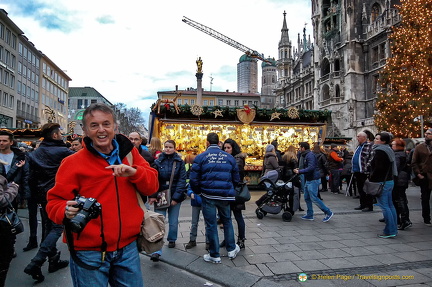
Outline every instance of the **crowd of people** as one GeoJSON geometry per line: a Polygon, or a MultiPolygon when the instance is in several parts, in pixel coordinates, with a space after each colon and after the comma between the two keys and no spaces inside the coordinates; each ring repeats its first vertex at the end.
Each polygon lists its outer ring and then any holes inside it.
{"type": "MultiPolygon", "coordinates": [[[[138,249],[135,241],[139,233],[144,211],[138,205],[137,192],[148,208],[164,215],[168,223],[167,239],[169,248],[175,248],[178,236],[179,214],[183,202],[189,195],[192,208],[189,242],[184,247],[190,249],[197,246],[198,227],[200,212],[204,219],[206,249],[208,253],[203,256],[204,262],[221,263],[220,248],[226,248],[229,259],[233,260],[246,244],[247,232],[243,214],[247,204],[236,196],[236,190],[245,180],[246,155],[235,140],[229,138],[222,142],[216,133],[209,133],[206,138],[207,149],[201,153],[182,155],[176,150],[176,142],[152,137],[149,142],[136,131],[126,136],[116,133],[117,122],[114,110],[103,104],[97,103],[89,106],[83,114],[83,129],[86,137],[72,139],[69,144],[65,142],[58,124],[50,122],[41,128],[43,140],[27,149],[17,146],[10,132],[0,130],[0,208],[5,208],[10,201],[17,208],[26,206],[29,216],[29,240],[23,251],[39,248],[36,254],[23,271],[37,282],[45,280],[41,268],[47,260],[50,273],[69,266],[74,286],[100,286],[124,284],[131,286],[143,286],[138,249]],[[70,250],[70,260],[63,260],[55,245],[63,233],[70,250]],[[160,209],[156,204],[158,191],[169,189],[169,205],[160,209]],[[38,216],[42,222],[41,238],[38,239],[38,216]],[[219,240],[219,225],[223,232],[223,239],[219,240]],[[232,214],[238,229],[234,230],[232,214]]],[[[356,211],[371,212],[376,205],[382,209],[385,226],[379,238],[395,238],[399,231],[411,227],[406,191],[412,179],[421,188],[422,215],[425,225],[431,225],[430,210],[430,197],[432,185],[432,128],[425,133],[425,142],[408,152],[403,140],[385,132],[378,133],[372,142],[364,131],[357,134],[358,146],[352,151],[333,143],[327,149],[317,143],[312,146],[306,141],[280,152],[277,140],[272,141],[263,151],[262,177],[276,173],[276,178],[285,182],[291,181],[300,192],[296,193],[299,198],[302,193],[307,211],[300,219],[310,221],[315,220],[313,204],[324,213],[323,223],[333,219],[334,213],[322,200],[321,193],[345,194],[360,200],[356,211]],[[376,197],[367,194],[364,189],[366,181],[383,183],[382,193],[376,197]],[[341,189],[346,183],[346,190],[341,189]]],[[[16,254],[14,245],[16,236],[0,229],[0,287],[4,286],[10,262],[16,254]]],[[[158,262],[162,254],[162,249],[150,254],[150,261],[158,262]]]]}

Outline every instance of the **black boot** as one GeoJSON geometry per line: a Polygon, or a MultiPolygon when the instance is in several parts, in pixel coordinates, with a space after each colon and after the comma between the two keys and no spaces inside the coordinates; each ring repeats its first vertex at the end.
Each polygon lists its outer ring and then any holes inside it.
{"type": "Polygon", "coordinates": [[[44,281],[44,277],[41,271],[41,263],[40,265],[33,261],[31,261],[24,270],[25,273],[32,276],[33,279],[36,280],[36,283],[40,283],[40,282],[44,281]]]}
{"type": "Polygon", "coordinates": [[[38,237],[30,237],[27,246],[23,248],[24,253],[25,252],[33,249],[38,247],[37,238],[38,237]]]}
{"type": "Polygon", "coordinates": [[[60,269],[64,268],[68,266],[69,262],[68,260],[60,260],[60,252],[57,253],[57,254],[50,258],[49,259],[49,263],[48,272],[51,273],[58,271],[60,269]]]}
{"type": "Polygon", "coordinates": [[[244,249],[245,247],[244,241],[246,240],[245,238],[243,239],[238,238],[237,245],[241,248],[239,249],[244,249]]]}

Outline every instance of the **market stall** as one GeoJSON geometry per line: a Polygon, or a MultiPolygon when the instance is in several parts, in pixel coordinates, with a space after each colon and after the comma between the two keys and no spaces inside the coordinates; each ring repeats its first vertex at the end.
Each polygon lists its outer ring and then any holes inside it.
{"type": "Polygon", "coordinates": [[[209,132],[216,132],[222,141],[230,138],[235,140],[241,147],[243,152],[248,154],[246,161],[246,178],[250,184],[257,184],[262,170],[264,150],[266,145],[277,139],[280,151],[284,151],[291,145],[297,147],[299,142],[305,141],[310,143],[319,142],[325,137],[326,119],[331,112],[324,113],[317,111],[305,111],[295,110],[294,116],[289,117],[289,110],[280,109],[276,110],[251,109],[247,107],[240,109],[213,107],[203,107],[199,117],[190,113],[191,107],[185,106],[180,106],[179,114],[168,109],[157,114],[153,113],[151,132],[151,137],[159,137],[163,142],[169,139],[176,141],[178,151],[185,155],[189,153],[198,154],[204,151],[206,147],[206,137],[209,132]]]}

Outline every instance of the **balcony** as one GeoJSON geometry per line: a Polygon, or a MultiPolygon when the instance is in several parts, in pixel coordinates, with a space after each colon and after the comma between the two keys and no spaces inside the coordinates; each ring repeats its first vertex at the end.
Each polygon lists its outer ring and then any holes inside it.
{"type": "Polygon", "coordinates": [[[385,12],[382,16],[378,17],[372,24],[367,27],[367,39],[369,39],[384,31],[390,27],[395,25],[401,21],[401,17],[397,9],[389,9],[391,10],[385,12]]]}

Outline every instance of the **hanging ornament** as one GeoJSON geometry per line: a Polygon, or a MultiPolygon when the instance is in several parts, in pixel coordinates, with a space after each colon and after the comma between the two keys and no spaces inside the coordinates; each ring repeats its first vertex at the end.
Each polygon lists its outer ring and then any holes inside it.
{"type": "Polygon", "coordinates": [[[216,119],[218,116],[223,117],[222,112],[223,111],[218,109],[216,110],[213,112],[212,112],[215,116],[216,119]]]}
{"type": "Polygon", "coordinates": [[[280,117],[281,113],[275,112],[271,114],[271,118],[270,121],[272,121],[274,119],[280,119],[280,117]]]}
{"type": "Polygon", "coordinates": [[[203,108],[202,107],[195,104],[195,105],[192,106],[191,109],[192,114],[196,116],[200,116],[203,112],[203,108]]]}
{"type": "Polygon", "coordinates": [[[287,112],[289,118],[294,119],[299,118],[299,114],[298,109],[297,109],[294,107],[290,107],[287,112]]]}
{"type": "Polygon", "coordinates": [[[248,124],[254,120],[256,114],[256,110],[255,109],[251,109],[248,105],[245,105],[243,109],[237,109],[237,116],[239,120],[245,124],[248,124]]]}

